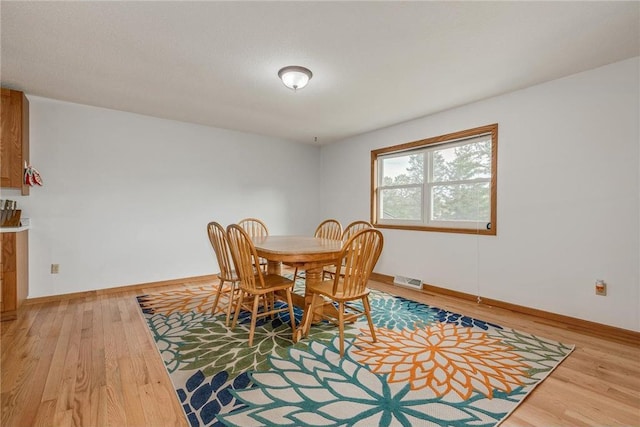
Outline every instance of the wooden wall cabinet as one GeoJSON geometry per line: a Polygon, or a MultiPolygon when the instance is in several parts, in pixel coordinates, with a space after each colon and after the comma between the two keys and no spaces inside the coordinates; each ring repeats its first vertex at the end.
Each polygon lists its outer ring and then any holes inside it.
{"type": "Polygon", "coordinates": [[[2,241],[0,279],[0,315],[2,321],[16,319],[18,308],[28,295],[28,229],[16,232],[10,232],[4,231],[0,234],[2,241]]]}
{"type": "Polygon", "coordinates": [[[0,187],[20,189],[22,195],[28,195],[30,187],[24,183],[24,175],[25,163],[29,162],[29,103],[23,92],[2,88],[1,93],[0,120],[1,133],[0,142],[0,187]]]}

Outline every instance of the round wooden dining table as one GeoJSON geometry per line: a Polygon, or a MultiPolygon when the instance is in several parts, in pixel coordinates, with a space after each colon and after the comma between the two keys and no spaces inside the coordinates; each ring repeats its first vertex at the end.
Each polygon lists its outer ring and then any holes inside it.
{"type": "MultiPolygon", "coordinates": [[[[261,236],[252,238],[258,256],[268,260],[268,273],[282,275],[282,263],[305,271],[305,283],[323,280],[323,267],[338,264],[343,242],[339,240],[333,240],[307,236],[261,236]]],[[[298,329],[297,339],[307,336],[312,319],[307,320],[317,308],[311,307],[311,295],[302,296],[293,294],[293,304],[304,308],[304,315],[301,323],[302,327],[298,329]]]]}
{"type": "Polygon", "coordinates": [[[314,274],[319,272],[320,276],[317,278],[321,279],[322,267],[334,264],[339,255],[342,248],[342,241],[306,236],[261,236],[252,238],[254,245],[259,256],[268,260],[269,264],[268,271],[274,274],[281,274],[282,263],[304,270],[314,278],[314,274]]]}

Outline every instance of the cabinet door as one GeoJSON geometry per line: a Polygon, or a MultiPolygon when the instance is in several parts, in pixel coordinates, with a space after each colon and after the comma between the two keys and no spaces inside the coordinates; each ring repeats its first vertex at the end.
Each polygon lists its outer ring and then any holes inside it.
{"type": "Polygon", "coordinates": [[[1,93],[0,124],[1,129],[0,146],[0,187],[21,189],[23,195],[29,194],[29,186],[25,185],[23,175],[25,161],[28,161],[28,134],[29,130],[28,113],[28,101],[22,92],[2,88],[1,93]]]}
{"type": "Polygon", "coordinates": [[[0,304],[0,321],[16,319],[18,309],[23,301],[28,297],[28,231],[24,230],[19,232],[10,232],[0,233],[1,251],[0,249],[1,263],[1,268],[0,272],[1,282],[1,290],[2,296],[0,304]]]}
{"type": "Polygon", "coordinates": [[[1,315],[3,320],[9,316],[8,318],[13,318],[17,307],[17,282],[16,259],[16,233],[1,233],[1,237],[2,247],[1,251],[2,263],[2,311],[1,315]]]}

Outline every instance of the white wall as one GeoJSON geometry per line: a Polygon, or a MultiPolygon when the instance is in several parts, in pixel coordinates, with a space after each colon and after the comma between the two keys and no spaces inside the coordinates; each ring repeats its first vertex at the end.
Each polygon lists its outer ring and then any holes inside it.
{"type": "Polygon", "coordinates": [[[355,137],[324,147],[321,154],[323,217],[335,217],[344,222],[359,218],[369,218],[370,193],[370,150],[493,123],[499,123],[498,164],[498,235],[494,237],[395,230],[384,230],[385,248],[375,271],[389,275],[401,274],[419,278],[433,285],[632,330],[640,331],[639,202],[640,198],[639,59],[635,58],[565,78],[355,137]],[[595,279],[604,279],[608,284],[608,297],[595,296],[595,279]]]}
{"type": "Polygon", "coordinates": [[[24,215],[31,218],[30,243],[29,298],[210,274],[219,271],[206,234],[206,224],[213,219],[225,225],[247,216],[256,216],[266,221],[272,234],[312,233],[320,219],[317,192],[319,185],[319,147],[297,144],[276,139],[52,100],[28,95],[30,103],[30,137],[31,161],[44,178],[44,186],[32,188],[30,196],[20,197],[18,192],[2,191],[2,197],[17,199],[24,215]],[[49,274],[51,263],[60,264],[60,274],[49,274]]]}
{"type": "Polygon", "coordinates": [[[297,144],[277,139],[96,108],[30,96],[31,161],[44,177],[45,186],[33,188],[30,196],[20,197],[18,192],[3,189],[1,197],[17,199],[24,215],[33,219],[30,234],[30,297],[43,296],[209,274],[218,270],[205,233],[205,224],[214,218],[225,224],[253,215],[266,219],[272,234],[311,233],[322,218],[335,217],[344,223],[369,216],[370,150],[492,123],[499,122],[498,237],[385,230],[385,250],[375,271],[386,275],[404,274],[438,286],[619,327],[640,331],[640,202],[639,62],[636,58],[321,147],[297,144]],[[609,285],[607,298],[594,296],[594,281],[603,277],[609,285]],[[60,263],[60,274],[50,275],[51,263],[60,263]]]}

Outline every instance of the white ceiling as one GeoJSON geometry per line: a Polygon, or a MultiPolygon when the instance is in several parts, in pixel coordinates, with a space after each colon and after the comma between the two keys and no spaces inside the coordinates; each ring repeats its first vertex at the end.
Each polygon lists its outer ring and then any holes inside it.
{"type": "Polygon", "coordinates": [[[22,90],[28,94],[282,138],[305,143],[326,143],[639,55],[640,51],[640,2],[303,2],[17,2],[3,0],[0,7],[1,27],[1,85],[22,90]],[[315,73],[307,88],[295,93],[280,83],[276,72],[285,65],[303,65],[315,73]]]}

